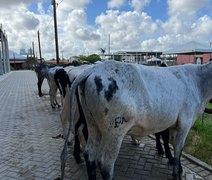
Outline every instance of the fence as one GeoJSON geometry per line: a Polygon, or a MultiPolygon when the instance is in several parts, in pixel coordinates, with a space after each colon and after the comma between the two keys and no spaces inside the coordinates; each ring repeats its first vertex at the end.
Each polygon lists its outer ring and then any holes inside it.
{"type": "Polygon", "coordinates": [[[8,43],[7,36],[6,36],[4,31],[2,29],[2,25],[0,25],[0,75],[2,75],[10,71],[9,55],[8,43]]]}

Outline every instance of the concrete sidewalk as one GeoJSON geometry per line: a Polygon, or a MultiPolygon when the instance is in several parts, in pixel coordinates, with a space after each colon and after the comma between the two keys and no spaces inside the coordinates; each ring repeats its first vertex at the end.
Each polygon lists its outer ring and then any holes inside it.
{"type": "MultiPolygon", "coordinates": [[[[52,137],[61,133],[62,131],[59,117],[60,109],[52,110],[49,101],[48,90],[48,86],[45,81],[43,88],[45,96],[40,98],[37,94],[37,81],[35,73],[31,71],[17,71],[9,74],[0,81],[0,180],[17,180],[21,179],[28,180],[52,180],[60,176],[60,154],[63,147],[63,139],[53,139],[52,137]]],[[[167,164],[167,158],[157,155],[155,145],[155,141],[151,138],[147,137],[143,138],[140,147],[132,145],[129,137],[126,136],[123,143],[117,160],[115,165],[114,176],[115,180],[128,180],[132,179],[137,180],[163,180],[172,179],[172,167],[167,164]]],[[[203,179],[212,180],[211,170],[210,172],[211,165],[208,169],[204,168],[204,164],[200,166],[183,156],[182,163],[184,172],[182,180],[203,179]]],[[[72,155],[73,147],[69,148],[69,159],[67,160],[66,175],[66,179],[77,180],[82,180],[87,179],[87,174],[85,164],[77,165],[74,160],[72,155]]],[[[99,173],[97,179],[101,179],[99,173]]]]}

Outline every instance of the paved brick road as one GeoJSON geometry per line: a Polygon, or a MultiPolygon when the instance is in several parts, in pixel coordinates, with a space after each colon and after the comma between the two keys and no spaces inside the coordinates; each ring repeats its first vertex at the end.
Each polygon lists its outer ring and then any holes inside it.
{"type": "MultiPolygon", "coordinates": [[[[63,139],[53,139],[52,137],[61,133],[61,127],[59,117],[59,109],[52,110],[49,103],[48,88],[46,81],[44,84],[44,92],[47,94],[41,98],[37,96],[36,78],[35,73],[30,71],[11,72],[6,78],[0,77],[0,180],[15,180],[19,179],[30,180],[52,180],[60,175],[60,155],[63,145],[63,139]]],[[[115,180],[127,180],[131,179],[138,180],[155,180],[153,179],[162,180],[172,179],[172,167],[167,165],[167,159],[157,155],[155,148],[155,144],[154,140],[148,137],[143,138],[142,143],[139,147],[133,146],[130,142],[129,137],[126,137],[123,144],[115,166],[115,180]]],[[[182,160],[184,170],[183,179],[187,180],[198,179],[205,179],[212,180],[211,171],[208,171],[184,158],[182,160]]],[[[71,146],[69,152],[69,158],[67,162],[66,175],[66,179],[80,180],[87,179],[85,164],[78,165],[75,163],[71,154],[73,150],[71,146]]],[[[98,180],[100,178],[98,173],[98,180]]]]}

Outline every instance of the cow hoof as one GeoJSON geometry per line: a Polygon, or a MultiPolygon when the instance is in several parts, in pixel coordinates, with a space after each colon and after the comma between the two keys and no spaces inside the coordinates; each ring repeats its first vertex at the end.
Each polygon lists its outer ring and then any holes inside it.
{"type": "Polygon", "coordinates": [[[182,166],[180,165],[179,169],[179,173],[182,174],[183,170],[182,166]]]}
{"type": "Polygon", "coordinates": [[[84,162],[84,161],[81,157],[78,163],[79,164],[83,164],[84,162]]]}
{"type": "Polygon", "coordinates": [[[62,178],[58,177],[53,180],[62,180],[60,179],[62,178]]]}
{"type": "Polygon", "coordinates": [[[172,158],[169,159],[169,164],[172,165],[174,165],[174,159],[172,158]]]}
{"type": "Polygon", "coordinates": [[[140,145],[141,142],[138,140],[136,139],[132,141],[132,144],[137,146],[140,145]]]}
{"type": "Polygon", "coordinates": [[[179,176],[173,173],[172,176],[173,176],[173,180],[181,180],[181,176],[179,176]]]}
{"type": "Polygon", "coordinates": [[[164,151],[162,150],[158,150],[158,154],[160,155],[164,155],[164,151]]]}

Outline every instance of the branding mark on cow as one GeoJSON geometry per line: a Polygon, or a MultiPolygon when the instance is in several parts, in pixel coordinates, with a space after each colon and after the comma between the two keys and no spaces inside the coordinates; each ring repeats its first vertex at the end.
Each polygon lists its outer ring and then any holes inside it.
{"type": "Polygon", "coordinates": [[[115,121],[114,126],[114,128],[117,128],[125,122],[127,122],[127,120],[123,117],[116,117],[114,123],[115,121]]]}
{"type": "Polygon", "coordinates": [[[102,80],[100,76],[95,76],[94,80],[96,85],[97,94],[99,95],[99,94],[102,90],[103,89],[102,80]]]}
{"type": "Polygon", "coordinates": [[[113,78],[109,78],[107,79],[111,82],[110,83],[108,87],[108,89],[109,90],[105,91],[105,98],[108,100],[106,101],[110,101],[111,100],[113,96],[119,88],[118,87],[116,82],[113,78]]]}

